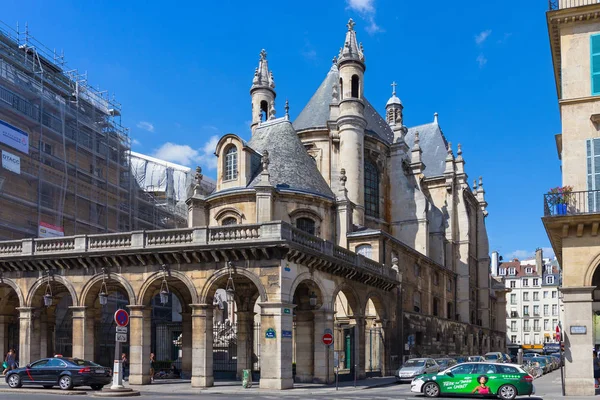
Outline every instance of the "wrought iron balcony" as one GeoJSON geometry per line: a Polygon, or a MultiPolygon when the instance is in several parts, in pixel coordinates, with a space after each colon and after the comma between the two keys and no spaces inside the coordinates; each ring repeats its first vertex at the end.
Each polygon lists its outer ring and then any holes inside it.
{"type": "Polygon", "coordinates": [[[591,190],[589,191],[581,191],[565,193],[553,193],[544,195],[544,216],[559,216],[570,215],[593,214],[600,213],[600,190],[591,190]]]}
{"type": "Polygon", "coordinates": [[[596,0],[549,0],[549,10],[551,11],[563,9],[583,6],[595,4],[599,4],[600,1],[596,0]]]}

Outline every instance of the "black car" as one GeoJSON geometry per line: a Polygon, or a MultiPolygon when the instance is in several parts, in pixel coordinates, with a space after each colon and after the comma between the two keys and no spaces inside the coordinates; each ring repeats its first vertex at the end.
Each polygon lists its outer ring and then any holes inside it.
{"type": "Polygon", "coordinates": [[[8,372],[5,377],[7,384],[12,388],[18,388],[24,385],[40,385],[47,389],[57,386],[64,390],[69,390],[77,386],[89,386],[94,390],[100,390],[105,385],[111,382],[112,378],[112,373],[111,369],[103,367],[93,362],[75,358],[68,358],[57,357],[41,359],[29,364],[24,368],[19,368],[8,372]]]}

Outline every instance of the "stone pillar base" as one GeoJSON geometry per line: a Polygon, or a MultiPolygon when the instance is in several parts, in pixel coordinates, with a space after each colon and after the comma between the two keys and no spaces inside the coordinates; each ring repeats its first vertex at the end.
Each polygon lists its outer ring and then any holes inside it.
{"type": "Polygon", "coordinates": [[[205,388],[214,386],[214,377],[210,376],[208,377],[196,376],[192,376],[191,382],[191,386],[194,387],[205,388]]]}
{"type": "Polygon", "coordinates": [[[582,378],[578,379],[574,378],[570,378],[569,381],[565,381],[565,392],[566,396],[595,396],[594,379],[590,379],[582,378]]]}
{"type": "Polygon", "coordinates": [[[273,389],[278,390],[291,389],[294,387],[293,378],[280,378],[282,379],[275,378],[261,378],[259,385],[260,389],[273,389]]]}
{"type": "Polygon", "coordinates": [[[150,376],[148,375],[140,375],[130,374],[128,379],[130,379],[128,381],[130,385],[146,385],[151,383],[150,380],[150,376]]]}

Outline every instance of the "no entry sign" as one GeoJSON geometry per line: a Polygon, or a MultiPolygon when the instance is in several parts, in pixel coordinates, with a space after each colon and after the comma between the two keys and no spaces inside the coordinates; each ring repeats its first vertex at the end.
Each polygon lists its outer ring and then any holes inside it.
{"type": "Polygon", "coordinates": [[[115,323],[119,326],[123,327],[128,325],[129,321],[129,317],[128,313],[124,310],[120,309],[115,312],[114,317],[115,323]]]}
{"type": "Polygon", "coordinates": [[[326,333],[322,336],[322,340],[323,344],[324,344],[328,346],[332,344],[333,342],[333,338],[332,334],[328,333],[326,333]]]}

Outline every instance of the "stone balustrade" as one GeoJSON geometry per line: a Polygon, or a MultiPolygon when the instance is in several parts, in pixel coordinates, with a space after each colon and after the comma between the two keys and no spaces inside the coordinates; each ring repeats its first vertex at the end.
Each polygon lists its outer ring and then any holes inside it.
{"type": "Polygon", "coordinates": [[[123,250],[155,249],[165,251],[171,248],[184,248],[189,249],[231,244],[237,245],[254,243],[261,245],[273,243],[290,244],[295,247],[331,258],[343,263],[351,265],[361,270],[380,275],[396,281],[396,272],[379,263],[291,226],[287,223],[278,221],[259,224],[253,224],[146,231],[136,231],[120,233],[81,235],[66,237],[27,239],[0,242],[0,258],[11,259],[39,255],[76,255],[104,253],[117,254],[123,250]]]}

